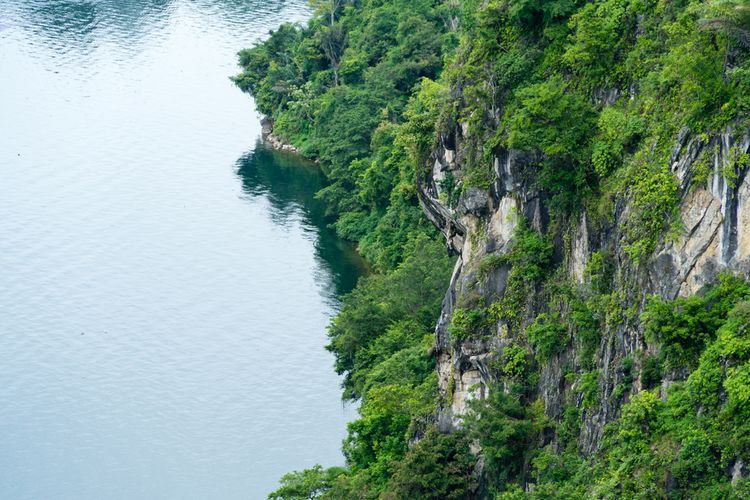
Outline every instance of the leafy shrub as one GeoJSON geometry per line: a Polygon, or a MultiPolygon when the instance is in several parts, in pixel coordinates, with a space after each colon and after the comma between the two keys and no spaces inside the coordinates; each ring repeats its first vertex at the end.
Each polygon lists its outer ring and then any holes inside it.
{"type": "Polygon", "coordinates": [[[523,376],[527,368],[526,357],[526,350],[523,346],[516,344],[512,344],[505,347],[502,352],[502,371],[504,375],[513,378],[519,378],[523,376]]]}
{"type": "Polygon", "coordinates": [[[728,313],[736,302],[750,296],[750,288],[744,281],[729,275],[721,275],[719,284],[713,287],[702,296],[695,296],[668,301],[655,297],[649,299],[642,317],[645,326],[644,331],[647,341],[660,343],[662,351],[667,367],[672,368],[683,366],[695,366],[701,352],[727,318],[728,313]]]}
{"type": "Polygon", "coordinates": [[[672,472],[678,483],[684,488],[694,487],[717,479],[721,471],[718,467],[718,458],[708,437],[704,434],[696,434],[686,437],[681,443],[680,450],[676,462],[672,467],[672,472]]]}
{"type": "Polygon", "coordinates": [[[507,278],[505,292],[500,300],[490,305],[489,310],[489,316],[495,320],[504,320],[516,327],[520,326],[521,317],[525,311],[525,305],[535,286],[544,278],[552,263],[552,244],[537,232],[529,227],[527,222],[521,218],[515,230],[513,237],[510,243],[510,250],[508,254],[501,257],[503,261],[511,264],[511,269],[507,278]]]}
{"type": "Polygon", "coordinates": [[[544,313],[538,316],[526,329],[526,335],[530,343],[534,349],[538,360],[543,362],[548,360],[555,354],[564,349],[567,345],[569,336],[567,327],[560,322],[557,315],[544,313]]]}
{"type": "Polygon", "coordinates": [[[582,407],[585,409],[589,409],[594,407],[599,403],[600,397],[600,388],[599,384],[600,372],[596,370],[584,373],[580,376],[578,384],[578,390],[582,395],[582,407]]]}
{"type": "Polygon", "coordinates": [[[641,383],[644,389],[651,389],[660,383],[662,379],[662,362],[660,358],[655,356],[645,356],[642,361],[641,378],[641,383]]]}
{"type": "Polygon", "coordinates": [[[650,162],[646,160],[647,153],[641,150],[633,161],[631,182],[628,189],[632,201],[633,211],[626,224],[626,230],[629,241],[626,251],[636,263],[652,253],[662,236],[666,233],[670,236],[677,230],[678,217],[679,187],[676,179],[669,169],[667,162],[662,159],[650,162]],[[671,233],[666,230],[671,228],[671,233]]]}
{"type": "Polygon", "coordinates": [[[540,424],[533,417],[534,413],[523,406],[517,397],[506,395],[499,387],[490,389],[488,399],[472,401],[471,409],[476,418],[465,419],[471,437],[479,441],[486,461],[487,476],[490,483],[500,488],[507,482],[521,473],[528,452],[532,449],[534,441],[540,431],[540,424]]]}
{"type": "Polygon", "coordinates": [[[268,495],[269,500],[308,500],[322,497],[330,490],[334,483],[336,478],[345,472],[345,469],[338,467],[334,467],[327,469],[323,469],[319,464],[311,468],[297,472],[292,472],[284,475],[281,479],[281,487],[268,495]]]}
{"type": "Polygon", "coordinates": [[[404,460],[399,462],[388,485],[387,492],[382,498],[393,499],[423,498],[428,499],[472,499],[478,485],[473,474],[476,458],[470,451],[470,441],[463,433],[443,434],[431,428],[420,441],[407,454],[404,460]]]}
{"type": "MultiPolygon", "coordinates": [[[[435,408],[436,382],[428,346],[451,265],[420,210],[414,179],[425,168],[431,149],[447,125],[461,130],[461,185],[491,185],[493,156],[506,147],[521,150],[530,162],[523,179],[540,189],[543,206],[550,209],[552,229],[560,227],[580,207],[596,208],[601,223],[611,222],[618,200],[629,199],[624,230],[631,258],[641,263],[678,231],[679,185],[668,164],[678,130],[684,126],[709,138],[726,126],[745,119],[750,109],[750,64],[746,45],[748,9],[740,1],[574,0],[471,0],[442,3],[429,0],[334,2],[332,18],[317,16],[305,27],[283,25],[261,45],[241,52],[242,74],[234,78],[239,87],[253,94],[259,110],[273,119],[276,133],[319,161],[331,183],[320,194],[340,235],[354,241],[379,274],[365,279],[345,301],[329,332],[346,398],[362,400],[361,419],[351,425],[347,443],[348,469],[313,469],[285,477],[286,497],[376,498],[474,495],[461,488],[471,478],[466,438],[430,435],[410,451],[408,441],[435,408]]],[[[567,406],[557,436],[566,451],[556,454],[539,404],[527,401],[534,378],[523,345],[512,343],[500,355],[506,387],[526,378],[525,390],[509,395],[494,389],[466,424],[486,452],[489,493],[506,497],[723,498],[742,496],[750,489],[745,479],[732,486],[726,473],[740,459],[750,463],[750,409],[747,326],[748,286],[735,278],[725,278],[702,296],[674,301],[650,301],[643,319],[647,341],[662,354],[642,359],[641,383],[654,388],[667,370],[692,371],[686,383],[673,383],[664,400],[649,390],[633,395],[611,427],[600,453],[583,460],[575,454],[581,409],[567,406]]],[[[602,395],[594,358],[602,324],[615,325],[628,319],[626,292],[613,288],[614,264],[605,253],[594,255],[587,271],[588,286],[569,296],[564,329],[553,315],[537,320],[527,333],[541,360],[556,353],[555,338],[573,333],[582,375],[577,384],[584,410],[595,407],[602,395]]],[[[462,305],[454,319],[454,338],[477,336],[501,319],[515,335],[553,265],[552,243],[521,221],[507,255],[490,257],[478,267],[481,280],[500,266],[509,265],[505,294],[487,310],[462,305]]],[[[745,154],[735,149],[723,173],[730,186],[749,163],[745,154]]],[[[620,396],[633,375],[629,362],[621,364],[620,396]]],[[[450,206],[459,190],[456,183],[442,187],[450,206]]]]}
{"type": "Polygon", "coordinates": [[[544,154],[546,159],[542,161],[536,177],[541,187],[550,191],[553,196],[552,205],[565,211],[577,206],[589,185],[588,145],[594,118],[593,110],[583,97],[568,89],[562,78],[551,78],[546,81],[528,86],[518,90],[516,96],[518,103],[506,119],[508,124],[507,143],[510,148],[530,151],[539,150],[544,154]]]}
{"type": "Polygon", "coordinates": [[[449,331],[453,340],[457,341],[461,341],[480,336],[486,333],[486,329],[488,325],[487,317],[484,310],[480,309],[468,309],[458,308],[454,310],[449,331]]]}
{"type": "Polygon", "coordinates": [[[643,119],[636,115],[628,114],[614,107],[608,107],[603,110],[599,116],[598,123],[599,134],[593,147],[592,160],[595,171],[600,177],[604,178],[619,168],[622,164],[627,148],[632,146],[645,130],[643,119]]]}
{"type": "Polygon", "coordinates": [[[327,348],[336,355],[336,371],[344,376],[344,397],[354,399],[360,397],[367,375],[379,358],[372,356],[371,345],[388,332],[393,333],[392,327],[398,322],[409,319],[417,326],[410,337],[410,342],[400,347],[406,348],[421,342],[424,332],[432,330],[451,271],[451,260],[446,256],[441,244],[420,236],[411,242],[403,262],[395,271],[387,275],[376,275],[361,279],[355,290],[343,299],[342,308],[329,327],[330,344],[327,348]]]}

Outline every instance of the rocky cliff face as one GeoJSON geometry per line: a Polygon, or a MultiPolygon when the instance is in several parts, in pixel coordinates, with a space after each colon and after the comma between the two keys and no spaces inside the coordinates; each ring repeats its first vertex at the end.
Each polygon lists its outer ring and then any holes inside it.
{"type": "MultiPolygon", "coordinates": [[[[587,284],[587,267],[593,255],[607,254],[611,265],[609,285],[623,315],[603,323],[600,340],[594,356],[599,398],[583,410],[578,450],[589,454],[600,446],[604,425],[614,419],[628,396],[642,389],[640,365],[644,355],[657,349],[646,344],[639,318],[649,295],[657,294],[667,299],[693,294],[714,281],[722,270],[750,273],[750,179],[744,166],[735,164],[732,157],[750,151],[750,131],[728,128],[711,140],[694,137],[685,129],[678,135],[671,159],[671,170],[680,184],[680,229],[673,235],[665,235],[651,256],[636,263],[627,255],[624,228],[632,208],[627,198],[613,200],[613,217],[606,222],[583,211],[575,219],[556,224],[553,256],[557,271],[556,278],[584,288],[587,284]],[[636,365],[631,369],[622,363],[627,357],[636,365]]],[[[501,256],[508,253],[514,232],[522,218],[541,234],[552,234],[547,199],[535,189],[528,165],[536,159],[515,151],[501,151],[493,159],[494,180],[488,189],[466,188],[453,207],[447,200],[452,197],[443,190],[449,175],[461,182],[468,140],[465,128],[457,124],[441,135],[425,172],[417,179],[423,211],[445,236],[449,248],[458,258],[437,326],[437,365],[442,402],[438,415],[438,424],[445,432],[460,426],[470,399],[484,397],[500,378],[496,361],[502,357],[504,348],[514,342],[525,342],[523,331],[536,315],[547,310],[544,294],[534,292],[527,302],[521,323],[515,326],[501,319],[493,324],[489,333],[477,339],[453,340],[450,327],[457,305],[467,297],[479,295],[487,303],[503,299],[511,266],[503,264],[487,273],[477,272],[487,255],[501,256]]],[[[534,389],[550,418],[560,420],[565,404],[584,406],[577,375],[585,371],[574,339],[542,365],[534,389]]],[[[684,373],[668,373],[661,382],[664,389],[672,381],[686,377],[684,373]]]]}

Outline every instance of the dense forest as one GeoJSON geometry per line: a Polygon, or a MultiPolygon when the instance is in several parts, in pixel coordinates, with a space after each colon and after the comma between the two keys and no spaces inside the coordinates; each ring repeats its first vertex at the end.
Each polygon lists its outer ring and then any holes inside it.
{"type": "MultiPolygon", "coordinates": [[[[288,473],[270,498],[513,498],[517,497],[750,498],[750,289],[746,268],[730,257],[700,287],[668,292],[669,271],[658,275],[659,256],[693,234],[686,229],[690,202],[719,182],[742,205],[748,158],[747,131],[750,103],[750,4],[742,0],[316,0],[314,16],[306,26],[283,25],[264,42],[239,53],[242,72],[233,81],[254,96],[258,110],[273,122],[273,134],[319,162],[330,183],[317,195],[325,201],[337,233],[356,244],[375,271],[347,295],[328,332],[345,399],[360,402],[359,418],[350,423],[343,447],[347,466],[288,473]],[[461,395],[458,359],[470,359],[482,379],[469,398],[461,395]],[[576,235],[581,226],[589,233],[583,271],[571,273],[576,235]],[[688,155],[689,175],[676,167],[688,155]],[[506,197],[518,209],[502,212],[506,197]]],[[[736,238],[727,255],[743,251],[736,238]]]]}

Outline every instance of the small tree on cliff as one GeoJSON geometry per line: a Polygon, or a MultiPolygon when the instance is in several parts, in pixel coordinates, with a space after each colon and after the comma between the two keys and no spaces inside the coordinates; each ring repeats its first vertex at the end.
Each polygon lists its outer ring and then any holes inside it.
{"type": "Polygon", "coordinates": [[[310,0],[310,4],[318,15],[325,16],[328,18],[328,25],[322,28],[318,33],[318,40],[326,56],[329,60],[333,73],[335,86],[339,86],[339,71],[341,60],[347,41],[347,34],[341,24],[336,23],[336,17],[348,0],[310,0]]]}

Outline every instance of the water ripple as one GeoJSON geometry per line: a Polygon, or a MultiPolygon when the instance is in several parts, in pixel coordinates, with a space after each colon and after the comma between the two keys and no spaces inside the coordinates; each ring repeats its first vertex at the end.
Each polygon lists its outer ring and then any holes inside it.
{"type": "Polygon", "coordinates": [[[302,21],[308,14],[306,0],[0,0],[0,207],[0,468],[0,498],[28,499],[171,498],[264,498],[283,472],[310,466],[321,459],[327,466],[343,462],[339,449],[346,421],[330,356],[324,349],[326,323],[338,305],[337,298],[352,287],[363,263],[330,229],[322,207],[311,197],[322,181],[314,167],[255,146],[260,130],[250,102],[226,78],[237,71],[234,54],[285,21],[302,21]]]}

